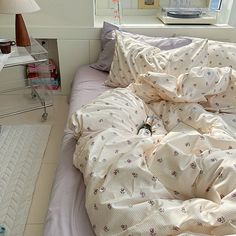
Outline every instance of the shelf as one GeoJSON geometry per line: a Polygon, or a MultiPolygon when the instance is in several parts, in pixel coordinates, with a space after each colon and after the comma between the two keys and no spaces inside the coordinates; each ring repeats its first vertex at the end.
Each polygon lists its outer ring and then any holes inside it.
{"type": "Polygon", "coordinates": [[[31,46],[23,47],[12,46],[12,53],[4,67],[4,68],[16,66],[21,65],[25,65],[31,63],[35,63],[45,61],[47,60],[47,52],[36,40],[31,38],[31,46]]]}
{"type": "Polygon", "coordinates": [[[30,87],[19,87],[18,89],[14,89],[15,93],[17,92],[18,94],[13,94],[13,92],[9,89],[10,90],[3,92],[5,93],[0,93],[0,118],[8,117],[9,116],[18,114],[30,111],[41,109],[45,106],[46,107],[44,108],[53,106],[53,102],[52,97],[47,93],[45,89],[37,89],[38,95],[39,93],[40,99],[46,104],[42,104],[36,95],[33,95],[30,87]]]}
{"type": "Polygon", "coordinates": [[[35,39],[31,39],[31,46],[25,47],[12,47],[13,52],[9,58],[3,69],[9,72],[7,68],[11,67],[26,66],[31,63],[37,64],[38,71],[34,71],[32,79],[23,78],[11,77],[1,76],[0,79],[1,86],[0,89],[0,118],[1,118],[26,112],[41,109],[43,110],[42,117],[43,121],[47,119],[47,115],[46,108],[53,105],[52,97],[52,93],[49,87],[51,83],[50,70],[49,72],[48,53],[35,39]]]}
{"type": "MultiPolygon", "coordinates": [[[[183,27],[183,24],[179,25],[167,25],[162,22],[157,16],[151,15],[153,16],[124,16],[122,17],[120,26],[125,28],[127,27],[140,28],[144,27],[153,28],[178,28],[183,27]]],[[[195,25],[186,24],[184,27],[191,28],[215,28],[228,29],[232,29],[234,28],[226,24],[215,24],[209,25],[193,24],[195,25]]],[[[97,28],[102,28],[104,20],[105,21],[107,21],[111,23],[116,24],[116,21],[113,16],[95,16],[94,26],[97,28]]]]}

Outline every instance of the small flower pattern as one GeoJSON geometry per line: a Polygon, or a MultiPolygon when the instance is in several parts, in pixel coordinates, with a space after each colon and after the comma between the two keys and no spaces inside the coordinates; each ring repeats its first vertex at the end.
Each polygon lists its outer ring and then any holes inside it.
{"type": "Polygon", "coordinates": [[[152,236],[157,236],[157,234],[154,228],[150,228],[149,233],[150,231],[149,235],[152,236]]]}
{"type": "Polygon", "coordinates": [[[232,73],[235,68],[235,48],[230,44],[215,44],[202,40],[186,48],[167,52],[151,47],[144,52],[144,45],[140,43],[134,47],[135,42],[118,34],[117,52],[125,52],[114,56],[114,61],[120,62],[120,68],[114,62],[109,78],[115,78],[112,82],[114,88],[119,79],[119,87],[125,87],[132,81],[137,81],[128,88],[120,88],[106,92],[72,116],[73,124],[69,125],[80,139],[77,143],[74,158],[74,164],[83,174],[86,186],[86,207],[94,230],[97,234],[106,235],[115,235],[119,234],[134,235],[133,226],[140,223],[139,229],[142,235],[172,235],[181,233],[182,226],[177,220],[191,218],[188,227],[213,227],[222,233],[230,222],[236,221],[236,181],[236,140],[235,136],[236,124],[235,114],[228,113],[224,114],[223,108],[230,112],[236,103],[235,91],[236,87],[236,79],[232,73]],[[155,116],[152,136],[143,138],[137,135],[137,130],[148,114],[155,116]],[[129,47],[133,50],[133,56],[122,61],[119,57],[127,57],[127,51],[129,47]],[[221,207],[215,208],[210,207],[215,201],[221,207]],[[176,82],[179,75],[183,76],[181,81],[176,82]],[[164,223],[155,219],[165,219],[164,223]],[[143,223],[148,219],[148,225],[143,223]]]}
{"type": "Polygon", "coordinates": [[[181,48],[173,49],[172,52],[166,51],[161,51],[157,47],[147,46],[146,44],[131,38],[122,33],[117,31],[116,34],[116,40],[117,40],[113,63],[112,63],[111,67],[111,71],[109,75],[108,79],[105,83],[109,86],[114,87],[125,87],[137,79],[140,74],[145,74],[146,72],[153,71],[165,73],[166,72],[170,74],[175,76],[188,72],[190,67],[198,66],[199,64],[206,65],[208,61],[207,54],[207,40],[202,40],[193,43],[186,46],[185,51],[181,48]],[[186,54],[186,51],[191,51],[191,54],[189,53],[186,54]],[[126,61],[128,63],[122,63],[126,61]],[[172,57],[169,55],[172,54],[172,57]],[[197,50],[199,53],[197,54],[197,50]]]}

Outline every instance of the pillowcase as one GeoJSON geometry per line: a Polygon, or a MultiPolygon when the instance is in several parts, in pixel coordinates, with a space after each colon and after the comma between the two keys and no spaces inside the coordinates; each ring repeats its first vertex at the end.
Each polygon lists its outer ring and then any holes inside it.
{"type": "Polygon", "coordinates": [[[150,44],[144,43],[129,37],[125,34],[118,31],[116,31],[116,44],[114,57],[110,72],[108,79],[105,83],[107,86],[114,87],[125,87],[136,80],[140,74],[144,74],[150,71],[162,73],[166,73],[176,77],[181,74],[189,72],[192,67],[202,66],[206,66],[208,62],[207,51],[207,40],[203,39],[197,40],[186,46],[166,51],[161,51],[159,48],[148,45],[150,44]]]}
{"type": "MultiPolygon", "coordinates": [[[[101,45],[102,49],[99,55],[97,62],[91,65],[92,68],[100,70],[109,72],[112,62],[114,54],[115,44],[115,30],[119,30],[121,29],[117,26],[109,23],[108,22],[104,22],[103,24],[103,28],[101,34],[101,45]]],[[[162,50],[169,50],[171,49],[181,47],[189,44],[193,41],[189,38],[173,37],[174,38],[156,37],[150,37],[142,35],[129,33],[126,32],[127,35],[139,41],[148,43],[153,46],[158,47],[162,50]]]]}
{"type": "MultiPolygon", "coordinates": [[[[231,69],[228,67],[221,68],[199,67],[193,67],[189,73],[180,75],[179,77],[174,77],[164,73],[150,72],[139,76],[137,83],[134,83],[130,86],[138,97],[139,97],[147,103],[148,102],[163,100],[177,102],[202,102],[206,103],[208,99],[209,100],[219,101],[222,100],[222,95],[227,91],[229,95],[231,85],[236,81],[232,82],[231,69]]],[[[232,95],[232,89],[231,92],[232,95]]],[[[236,103],[236,97],[235,100],[236,103]]]]}
{"type": "Polygon", "coordinates": [[[192,39],[183,37],[168,37],[170,38],[164,37],[151,37],[143,35],[138,34],[134,34],[129,32],[122,31],[123,34],[141,42],[147,43],[151,45],[152,46],[160,48],[162,50],[169,50],[185,46],[191,43],[192,41],[192,39]]]}
{"type": "Polygon", "coordinates": [[[217,41],[209,40],[208,46],[209,58],[209,66],[212,67],[230,67],[236,70],[236,45],[235,43],[221,42],[217,41]]]}
{"type": "Polygon", "coordinates": [[[102,71],[104,71],[109,72],[111,64],[113,59],[115,43],[115,30],[118,30],[119,28],[118,26],[105,22],[103,23],[103,28],[101,34],[101,51],[98,58],[97,62],[91,65],[90,66],[95,69],[102,71]]]}

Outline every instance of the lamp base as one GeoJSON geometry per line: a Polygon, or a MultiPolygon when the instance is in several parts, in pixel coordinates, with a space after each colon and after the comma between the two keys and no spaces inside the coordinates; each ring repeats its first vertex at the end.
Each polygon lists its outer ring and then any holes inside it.
{"type": "Polygon", "coordinates": [[[16,44],[17,46],[21,46],[26,47],[24,46],[29,46],[31,45],[29,36],[25,25],[24,20],[21,14],[16,14],[15,21],[15,30],[16,40],[16,44]]]}

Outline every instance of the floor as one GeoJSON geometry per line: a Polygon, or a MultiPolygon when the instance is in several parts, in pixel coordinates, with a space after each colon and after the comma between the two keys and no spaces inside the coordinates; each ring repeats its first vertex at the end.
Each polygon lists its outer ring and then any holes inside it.
{"type": "MultiPolygon", "coordinates": [[[[45,152],[39,175],[35,189],[31,206],[25,230],[24,236],[43,236],[43,228],[44,222],[47,212],[50,195],[59,155],[61,142],[66,121],[68,112],[67,96],[54,96],[54,107],[47,108],[49,115],[47,121],[43,122],[46,124],[51,124],[52,126],[48,144],[45,152]]],[[[38,110],[36,111],[30,112],[19,115],[8,117],[1,120],[1,124],[28,124],[41,123],[42,110],[38,110]]]]}

